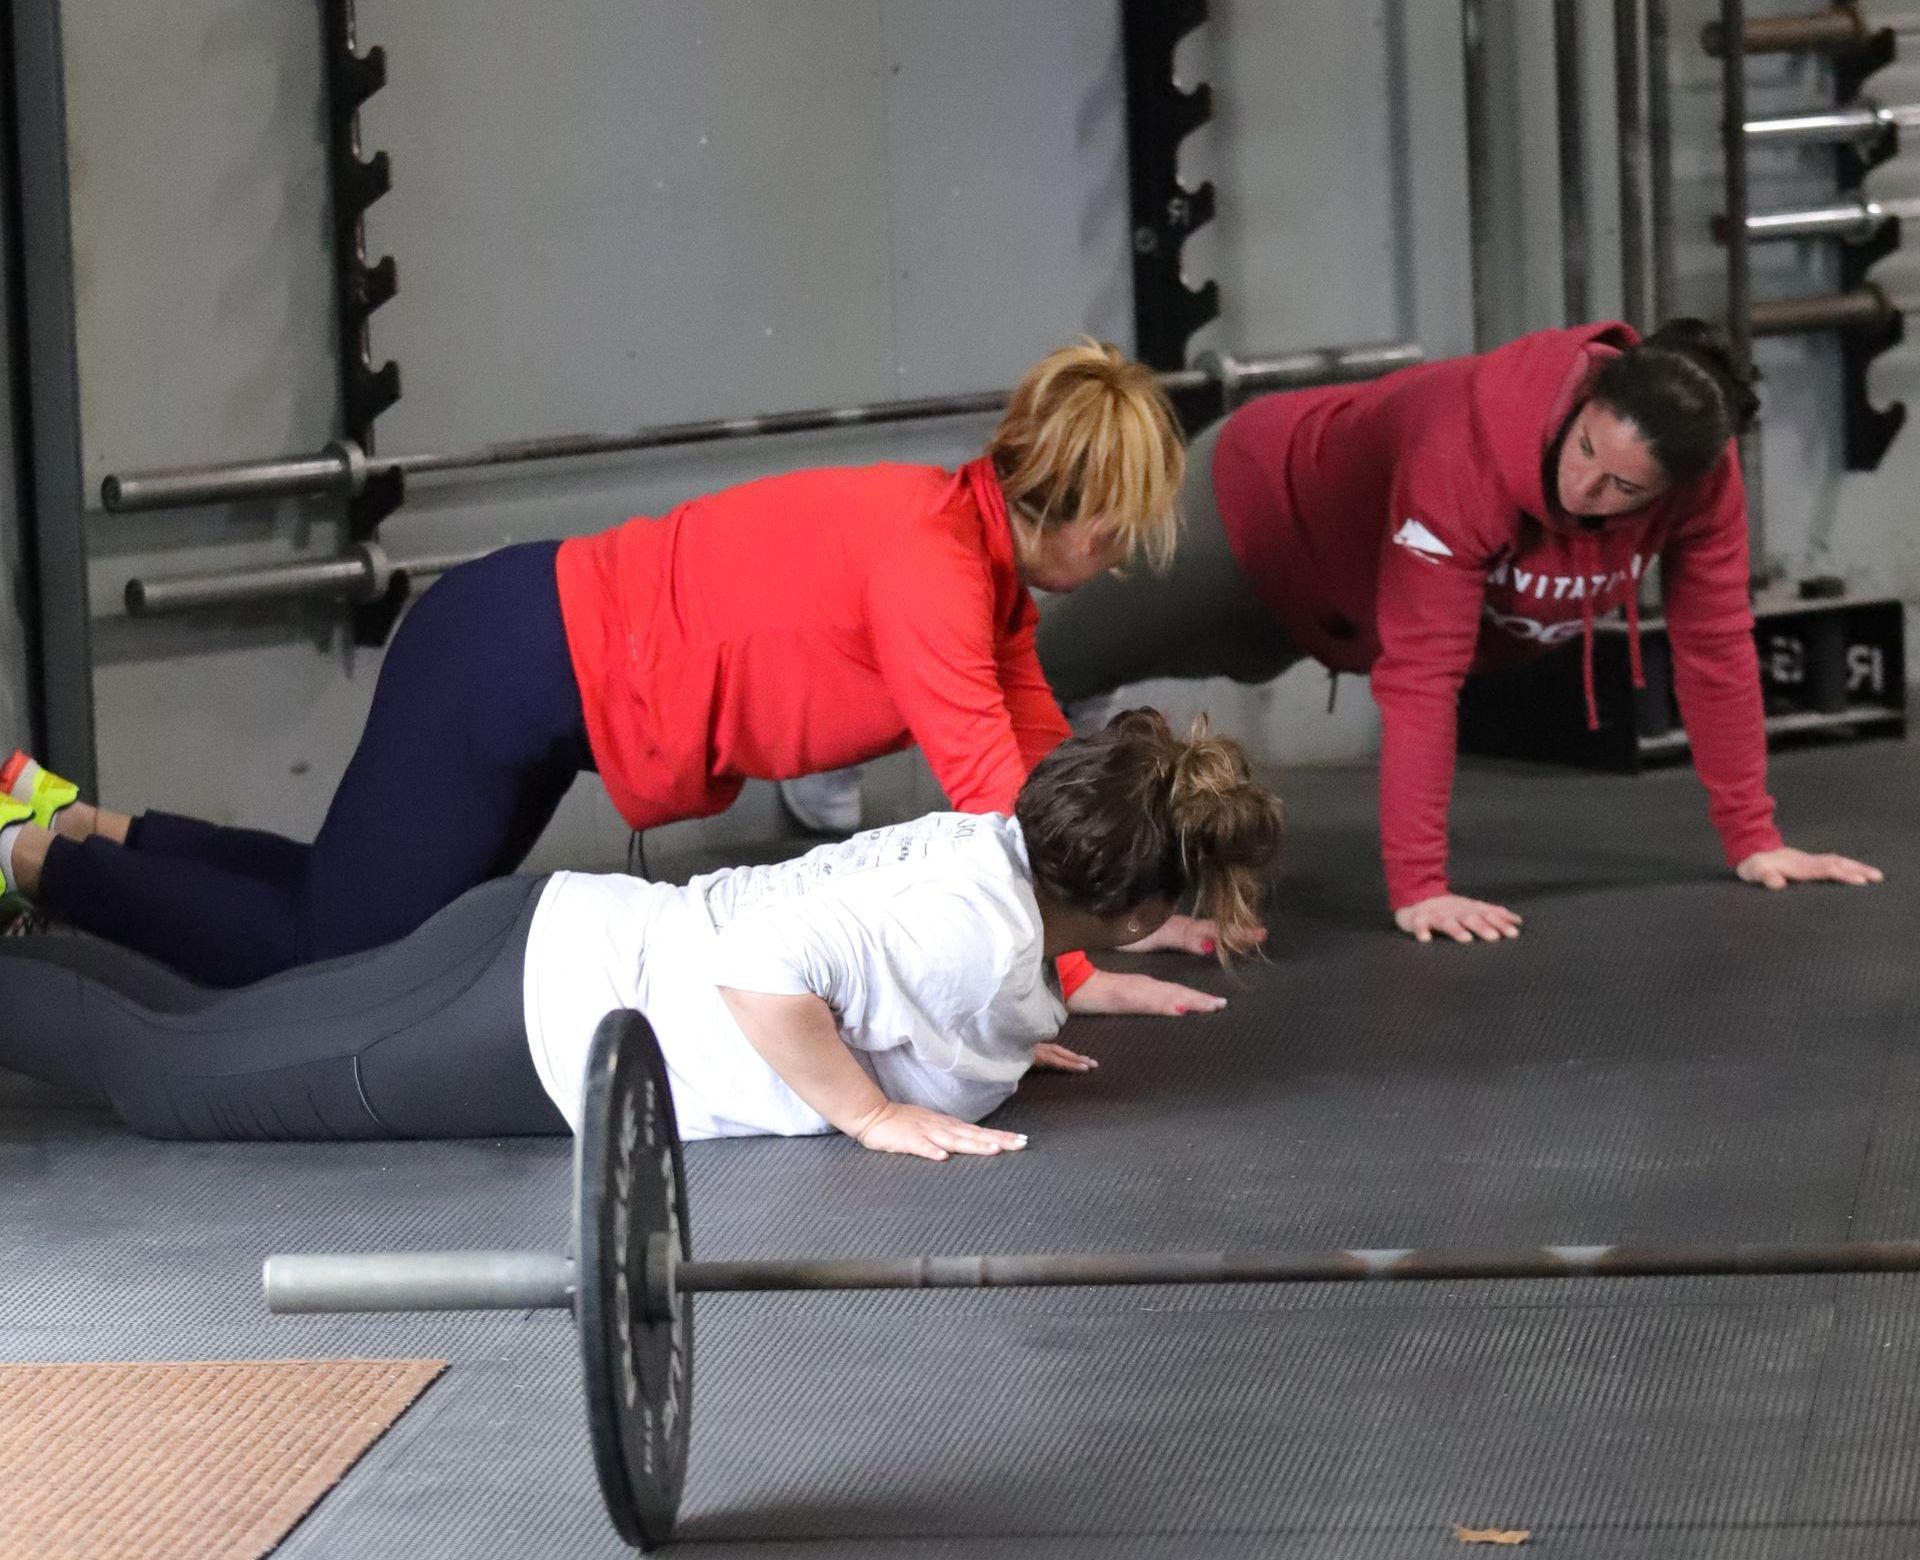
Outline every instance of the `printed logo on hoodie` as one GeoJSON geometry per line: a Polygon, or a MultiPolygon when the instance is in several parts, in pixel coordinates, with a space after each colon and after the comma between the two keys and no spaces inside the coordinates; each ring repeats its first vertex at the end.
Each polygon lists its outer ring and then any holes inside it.
{"type": "Polygon", "coordinates": [[[1518,567],[1511,559],[1503,559],[1487,576],[1489,598],[1498,597],[1501,607],[1491,598],[1483,602],[1482,621],[1515,637],[1542,645],[1556,645],[1581,633],[1582,617],[1575,612],[1543,619],[1502,607],[1534,603],[1581,603],[1591,596],[1598,611],[1604,598],[1641,576],[1645,560],[1636,552],[1625,567],[1602,573],[1555,573],[1518,567]]]}
{"type": "Polygon", "coordinates": [[[1415,555],[1431,562],[1454,556],[1452,550],[1437,536],[1419,520],[1409,517],[1393,536],[1394,543],[1407,549],[1415,555]]]}

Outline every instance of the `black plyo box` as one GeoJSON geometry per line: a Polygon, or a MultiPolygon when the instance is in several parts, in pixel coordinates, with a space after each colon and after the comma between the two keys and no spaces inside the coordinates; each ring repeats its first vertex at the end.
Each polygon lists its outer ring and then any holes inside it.
{"type": "MultiPolygon", "coordinates": [[[[1463,753],[1538,760],[1627,773],[1686,757],[1689,748],[1673,692],[1671,655],[1664,618],[1648,617],[1640,625],[1646,688],[1632,687],[1626,623],[1614,617],[1595,624],[1595,689],[1601,727],[1588,731],[1578,641],[1521,667],[1469,678],[1459,701],[1459,747],[1463,753]]],[[[1903,736],[1907,727],[1903,605],[1898,599],[1838,597],[1756,606],[1756,641],[1770,747],[1793,743],[1903,736]]]]}

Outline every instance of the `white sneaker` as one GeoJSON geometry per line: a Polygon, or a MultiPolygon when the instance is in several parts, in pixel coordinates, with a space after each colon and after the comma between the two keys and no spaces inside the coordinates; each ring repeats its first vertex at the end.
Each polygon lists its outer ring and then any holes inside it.
{"type": "Polygon", "coordinates": [[[1117,695],[1101,694],[1063,705],[1062,711],[1074,736],[1085,737],[1103,729],[1116,711],[1118,704],[1117,695]]]}
{"type": "Polygon", "coordinates": [[[782,803],[794,821],[809,831],[824,835],[847,836],[859,831],[862,823],[861,765],[779,781],[778,790],[782,803]]]}

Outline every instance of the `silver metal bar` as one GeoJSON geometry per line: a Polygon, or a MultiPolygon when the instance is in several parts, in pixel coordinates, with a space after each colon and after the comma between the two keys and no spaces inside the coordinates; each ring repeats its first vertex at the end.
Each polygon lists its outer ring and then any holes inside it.
{"type": "MultiPolygon", "coordinates": [[[[146,617],[309,597],[339,597],[367,602],[382,596],[395,570],[419,578],[442,573],[486,555],[484,550],[462,551],[390,561],[375,543],[364,543],[330,559],[201,574],[130,580],[125,588],[125,605],[129,616],[146,617]]],[[[1243,361],[1225,353],[1207,353],[1196,367],[1159,376],[1173,392],[1218,385],[1224,410],[1232,410],[1247,395],[1263,390],[1366,380],[1426,361],[1424,351],[1415,343],[1391,342],[1305,350],[1243,361]]],[[[360,481],[368,471],[398,462],[355,456],[360,481]]],[[[159,489],[142,485],[131,490],[150,495],[159,489]]],[[[198,497],[179,502],[204,502],[198,497]]]]}
{"type": "Polygon", "coordinates": [[[125,607],[131,617],[153,616],[207,608],[324,595],[359,595],[373,578],[369,564],[362,558],[346,556],[319,561],[158,579],[132,578],[125,588],[125,607]]]}
{"type": "Polygon", "coordinates": [[[379,598],[396,570],[417,579],[439,574],[487,555],[485,549],[390,560],[373,544],[361,544],[332,559],[203,574],[129,580],[125,590],[125,606],[129,616],[148,617],[215,608],[301,598],[337,596],[358,602],[379,598]]]}
{"type": "Polygon", "coordinates": [[[1747,1274],[1891,1273],[1920,1271],[1920,1240],[1805,1245],[1562,1245],[1510,1250],[1370,1249],[1315,1251],[971,1256],[860,1260],[691,1261],[677,1263],[675,1285],[684,1292],[749,1292],[950,1288],[1114,1286],[1161,1284],[1327,1283],[1383,1281],[1677,1277],[1747,1274]]]}
{"type": "MultiPolygon", "coordinates": [[[[1749,369],[1752,361],[1751,258],[1747,225],[1750,209],[1747,145],[1744,129],[1747,118],[1747,60],[1741,49],[1729,48],[1721,56],[1723,183],[1726,224],[1727,329],[1735,370],[1749,369]]],[[[1747,489],[1750,571],[1758,579],[1770,573],[1759,430],[1757,422],[1737,440],[1741,468],[1749,475],[1747,489]]],[[[1745,0],[1720,0],[1720,22],[1723,38],[1746,38],[1745,0]]]]}
{"type": "Polygon", "coordinates": [[[358,1312],[570,1308],[574,1292],[574,1264],[562,1254],[537,1251],[491,1251],[281,1255],[268,1258],[262,1272],[267,1309],[279,1313],[358,1312]]]}
{"type": "Polygon", "coordinates": [[[1892,129],[1920,126],[1920,105],[1882,105],[1870,100],[1862,100],[1844,107],[1821,109],[1748,120],[1745,129],[1750,145],[1804,145],[1857,143],[1872,140],[1892,129]]]}
{"type": "Polygon", "coordinates": [[[336,440],[318,455],[110,475],[102,481],[101,502],[109,512],[126,513],[313,494],[353,492],[365,481],[365,461],[355,445],[336,440]]]}
{"type": "Polygon", "coordinates": [[[474,451],[404,455],[375,461],[375,469],[399,470],[409,475],[438,473],[612,454],[830,429],[912,422],[991,413],[1006,405],[1007,393],[995,391],[968,396],[937,397],[650,426],[623,433],[574,434],[499,444],[474,451]]]}
{"type": "Polygon", "coordinates": [[[1566,323],[1585,322],[1591,313],[1587,161],[1580,25],[1580,0],[1555,0],[1554,56],[1562,238],[1563,297],[1566,323]]]}
{"type": "Polygon", "coordinates": [[[1833,237],[1856,241],[1869,237],[1889,221],[1920,217],[1920,197],[1882,200],[1859,197],[1819,207],[1752,213],[1747,216],[1746,227],[1751,242],[1760,242],[1817,237],[1833,237]]]}
{"type": "Polygon", "coordinates": [[[1474,342],[1477,351],[1495,345],[1497,257],[1490,218],[1493,154],[1491,107],[1491,73],[1486,32],[1486,0],[1462,0],[1462,36],[1467,153],[1468,210],[1474,342]]]}
{"type": "MultiPolygon", "coordinates": [[[[102,483],[101,502],[109,512],[128,513],[294,494],[356,492],[370,476],[392,472],[425,475],[829,429],[901,423],[989,413],[1003,408],[1012,391],[991,392],[647,426],[625,432],[566,435],[496,444],[469,451],[371,456],[340,440],[314,457],[287,457],[111,475],[102,483]]],[[[1245,390],[1273,390],[1372,377],[1424,359],[1417,343],[1366,343],[1263,356],[1237,361],[1238,384],[1245,390]]],[[[1198,366],[1162,374],[1159,380],[1171,393],[1202,389],[1214,379],[1198,366]]]]}
{"type": "Polygon", "coordinates": [[[1648,140],[1644,100],[1645,78],[1642,50],[1642,0],[1614,0],[1615,82],[1617,138],[1619,145],[1619,193],[1622,309],[1625,320],[1643,333],[1648,330],[1652,310],[1647,245],[1647,186],[1648,140]]]}
{"type": "MultiPolygon", "coordinates": [[[[1131,1253],[1059,1253],[818,1260],[670,1261],[662,1286],[664,1304],[680,1293],[750,1293],[969,1288],[1261,1284],[1906,1273],[1920,1271],[1920,1239],[1799,1245],[1559,1245],[1509,1249],[1368,1249],[1131,1253]]],[[[560,1254],[522,1251],[275,1255],[264,1264],[263,1283],[268,1310],[283,1313],[569,1308],[576,1292],[575,1264],[560,1254]]]]}
{"type": "Polygon", "coordinates": [[[1647,0],[1647,97],[1652,275],[1650,320],[1656,325],[1673,316],[1676,290],[1673,200],[1672,103],[1669,0],[1647,0]]]}
{"type": "MultiPolygon", "coordinates": [[[[1747,83],[1745,59],[1738,51],[1730,51],[1722,58],[1722,88],[1723,196],[1727,229],[1727,306],[1729,334],[1736,364],[1743,369],[1751,362],[1750,334],[1751,274],[1747,237],[1749,210],[1749,186],[1745,136],[1747,83]]],[[[1721,25],[1726,36],[1741,37],[1745,16],[1743,0],[1721,0],[1721,25]]]]}
{"type": "Polygon", "coordinates": [[[1183,371],[1184,375],[1200,375],[1200,383],[1218,383],[1227,410],[1232,408],[1248,395],[1340,383],[1362,382],[1426,362],[1425,350],[1414,342],[1383,342],[1307,349],[1240,360],[1226,353],[1205,353],[1195,369],[1183,371]]]}

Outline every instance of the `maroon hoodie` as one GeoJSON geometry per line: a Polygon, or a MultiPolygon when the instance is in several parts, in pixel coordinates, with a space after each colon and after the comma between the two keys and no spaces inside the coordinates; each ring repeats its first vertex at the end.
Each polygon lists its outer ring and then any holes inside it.
{"type": "Polygon", "coordinates": [[[1599,364],[1637,339],[1625,324],[1605,323],[1534,333],[1487,353],[1408,369],[1371,383],[1263,396],[1232,413],[1221,430],[1214,461],[1215,494],[1237,558],[1297,648],[1337,671],[1368,672],[1382,719],[1381,828],[1390,903],[1398,908],[1447,892],[1447,815],[1455,762],[1458,691],[1467,672],[1508,665],[1585,634],[1589,719],[1592,715],[1591,626],[1594,615],[1626,606],[1638,680],[1637,580],[1651,559],[1660,558],[1676,696],[1729,863],[1780,845],[1766,784],[1763,709],[1748,590],[1748,535],[1741,472],[1732,446],[1706,475],[1591,533],[1567,523],[1548,502],[1545,484],[1559,438],[1599,364]]]}

